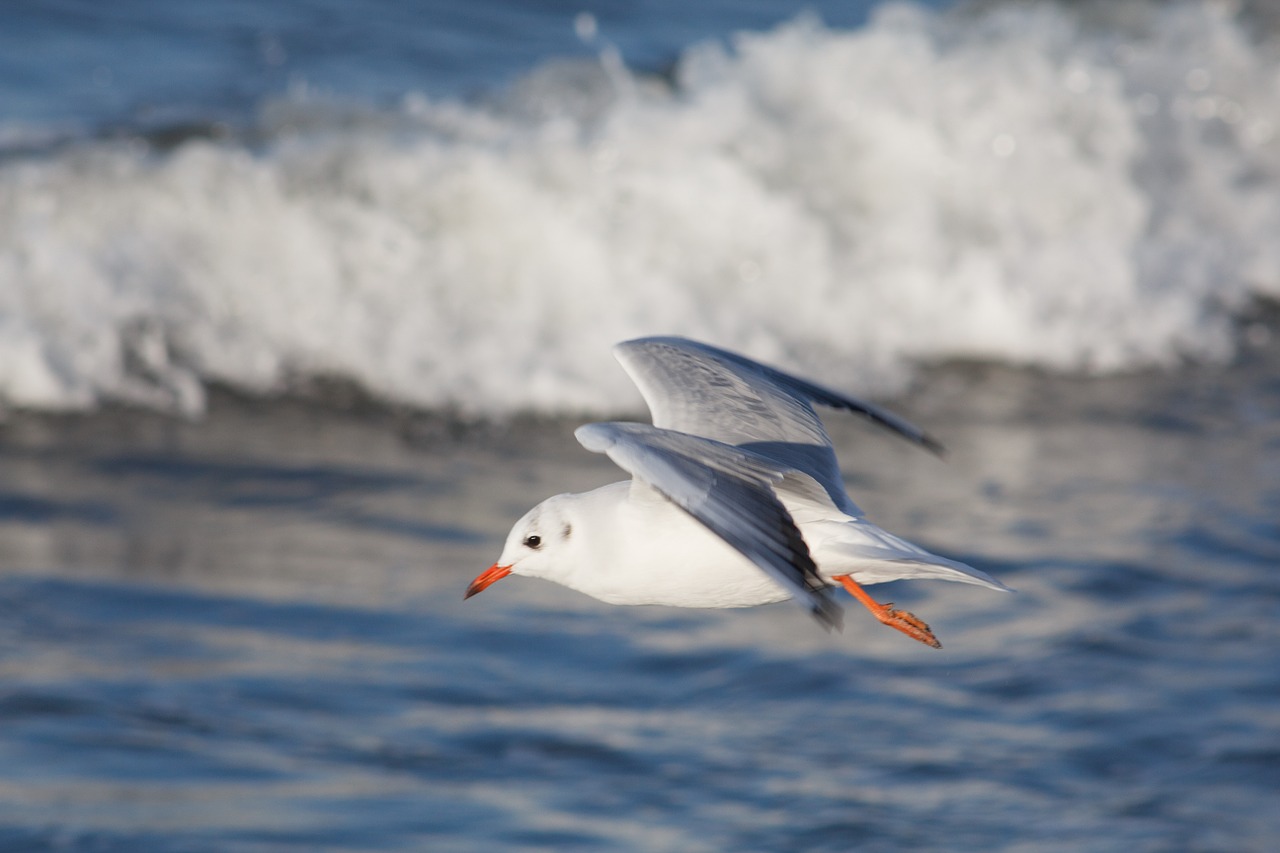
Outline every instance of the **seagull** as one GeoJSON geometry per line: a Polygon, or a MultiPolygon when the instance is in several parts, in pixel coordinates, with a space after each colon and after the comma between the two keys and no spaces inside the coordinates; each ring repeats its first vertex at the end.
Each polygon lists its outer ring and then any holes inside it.
{"type": "Polygon", "coordinates": [[[888,411],[722,349],[680,337],[663,336],[626,341],[613,347],[615,356],[638,387],[652,414],[652,424],[625,422],[590,423],[576,429],[575,437],[587,450],[605,454],[633,478],[587,492],[552,496],[533,508],[513,526],[498,560],[469,584],[464,597],[469,598],[511,574],[550,580],[611,604],[720,608],[751,607],[794,598],[827,630],[841,627],[842,611],[830,592],[841,586],[881,622],[931,647],[942,648],[927,624],[913,614],[874,600],[862,587],[900,579],[924,578],[975,584],[1007,592],[1009,588],[983,571],[928,551],[886,531],[869,521],[845,491],[833,446],[813,406],[818,405],[854,413],[939,456],[944,447],[918,427],[888,411]]]}

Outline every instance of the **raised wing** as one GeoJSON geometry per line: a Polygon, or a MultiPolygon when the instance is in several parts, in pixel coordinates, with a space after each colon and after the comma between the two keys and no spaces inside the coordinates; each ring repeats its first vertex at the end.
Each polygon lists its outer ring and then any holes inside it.
{"type": "Polygon", "coordinates": [[[639,423],[594,423],[581,426],[574,434],[586,449],[606,454],[618,465],[674,503],[782,584],[826,628],[839,628],[841,611],[829,596],[800,531],[771,487],[790,471],[771,460],[720,442],[639,423]]]}
{"type": "Polygon", "coordinates": [[[654,425],[735,445],[751,443],[798,443],[830,446],[830,441],[813,408],[813,403],[860,414],[874,423],[941,456],[943,446],[917,426],[873,404],[834,391],[728,351],[679,337],[644,337],[615,345],[614,354],[639,388],[651,411],[654,425]]]}

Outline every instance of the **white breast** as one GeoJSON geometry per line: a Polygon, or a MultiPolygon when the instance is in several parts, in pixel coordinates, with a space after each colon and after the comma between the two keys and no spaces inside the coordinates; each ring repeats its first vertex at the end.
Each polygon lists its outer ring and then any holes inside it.
{"type": "Polygon", "coordinates": [[[763,571],[676,506],[663,499],[631,500],[630,483],[622,482],[593,492],[589,539],[583,540],[578,558],[581,568],[560,582],[610,604],[648,604],[710,608],[747,607],[787,600],[789,594],[763,571]]]}

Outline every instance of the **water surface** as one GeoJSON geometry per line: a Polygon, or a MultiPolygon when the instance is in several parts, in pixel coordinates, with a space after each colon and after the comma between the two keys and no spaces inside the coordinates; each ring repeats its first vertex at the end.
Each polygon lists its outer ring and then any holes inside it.
{"type": "Polygon", "coordinates": [[[826,635],[793,605],[724,612],[609,607],[547,583],[512,577],[464,604],[461,590],[496,554],[509,523],[540,497],[616,478],[608,461],[576,448],[568,421],[469,427],[437,418],[218,397],[205,423],[128,412],[11,418],[0,430],[0,561],[0,845],[3,849],[144,850],[1174,850],[1269,849],[1280,837],[1272,804],[1280,790],[1280,674],[1274,660],[1280,613],[1280,394],[1274,350],[1263,348],[1235,367],[1105,380],[1069,380],[989,366],[932,370],[902,407],[950,445],[946,464],[845,417],[828,417],[855,496],[882,525],[992,572],[1019,590],[1012,596],[946,583],[902,582],[875,589],[930,621],[946,648],[935,652],[850,611],[843,635],[826,635]]]}

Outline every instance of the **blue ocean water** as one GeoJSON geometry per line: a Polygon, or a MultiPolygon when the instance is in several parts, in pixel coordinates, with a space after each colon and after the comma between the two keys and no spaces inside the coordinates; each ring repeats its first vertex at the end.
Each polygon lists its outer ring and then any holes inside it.
{"type": "Polygon", "coordinates": [[[1274,657],[1279,617],[1280,391],[1274,346],[1231,367],[1111,379],[1056,378],[1003,368],[956,367],[930,373],[906,410],[949,443],[946,463],[841,418],[828,419],[854,495],[880,523],[996,574],[1019,590],[1012,596],[954,584],[900,583],[875,589],[930,621],[946,647],[928,650],[850,608],[844,633],[829,636],[790,604],[735,612],[612,607],[542,582],[513,577],[464,602],[465,584],[495,557],[510,520],[548,493],[609,482],[617,471],[573,442],[571,420],[466,428],[433,417],[220,397],[201,423],[125,411],[11,419],[0,431],[5,576],[0,582],[0,849],[143,850],[1100,850],[1268,850],[1278,837],[1280,683],[1274,657]]]}
{"type": "Polygon", "coordinates": [[[1280,846],[1280,349],[1276,343],[1278,146],[1275,30],[1263,5],[990,3],[952,8],[815,4],[816,17],[785,4],[168,3],[5,3],[0,18],[0,850],[1266,851],[1280,846]],[[948,444],[945,463],[836,414],[827,418],[853,496],[883,527],[1000,576],[1016,595],[924,581],[875,588],[931,623],[945,649],[925,649],[850,608],[844,633],[828,636],[791,605],[723,612],[610,607],[549,584],[513,577],[464,603],[466,583],[495,558],[509,525],[542,497],[617,480],[617,470],[571,438],[584,416],[644,413],[607,344],[655,331],[696,335],[887,402],[948,444]]]}
{"type": "MultiPolygon", "coordinates": [[[[280,5],[244,2],[175,4],[141,0],[106,5],[69,0],[51,3],[16,0],[4,9],[0,90],[6,121],[97,128],[155,124],[164,121],[243,120],[261,99],[279,95],[291,85],[308,86],[340,97],[373,102],[394,102],[411,90],[444,96],[474,95],[506,85],[546,60],[595,56],[587,26],[619,49],[629,63],[652,72],[670,64],[690,43],[723,38],[736,31],[767,29],[795,16],[802,6],[768,0],[699,3],[649,2],[644,4],[545,2],[533,4],[495,0],[469,4],[367,0],[357,3],[300,2],[280,5]]],[[[805,4],[835,27],[863,24],[874,2],[805,4]]]]}

